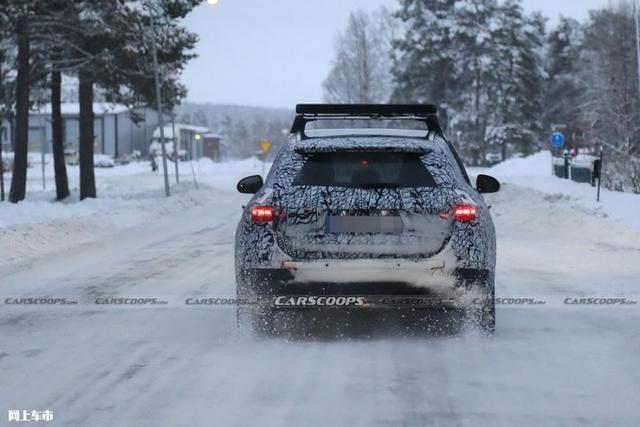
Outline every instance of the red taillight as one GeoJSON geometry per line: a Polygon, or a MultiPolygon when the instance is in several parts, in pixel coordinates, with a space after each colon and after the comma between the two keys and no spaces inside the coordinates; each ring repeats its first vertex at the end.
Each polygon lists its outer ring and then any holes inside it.
{"type": "Polygon", "coordinates": [[[476,206],[471,204],[458,204],[454,209],[454,218],[459,221],[465,222],[469,222],[475,220],[477,215],[476,206]]]}
{"type": "Polygon", "coordinates": [[[273,210],[271,206],[256,206],[251,209],[251,218],[253,223],[263,225],[271,222],[273,218],[273,210]]]}

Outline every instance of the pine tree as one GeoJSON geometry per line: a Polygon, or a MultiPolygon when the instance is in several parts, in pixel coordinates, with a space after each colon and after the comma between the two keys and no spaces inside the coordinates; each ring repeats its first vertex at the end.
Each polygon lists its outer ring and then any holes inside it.
{"type": "MultiPolygon", "coordinates": [[[[186,95],[186,89],[178,81],[179,75],[187,61],[193,57],[190,52],[197,38],[179,25],[179,20],[198,3],[194,0],[168,0],[147,2],[151,9],[140,7],[140,2],[113,0],[56,0],[48,3],[48,8],[41,8],[39,18],[40,26],[39,51],[45,62],[51,63],[52,83],[52,101],[59,105],[57,82],[61,71],[78,75],[80,107],[79,125],[80,129],[80,199],[96,197],[96,192],[93,160],[94,150],[94,115],[93,110],[94,88],[99,87],[107,100],[124,103],[132,107],[151,104],[155,94],[149,41],[146,36],[149,32],[150,12],[156,15],[159,53],[159,62],[162,68],[162,93],[163,105],[170,111],[178,101],[186,95]]],[[[54,154],[63,155],[58,108],[52,108],[53,116],[54,154]]],[[[61,159],[55,161],[57,173],[61,159]]],[[[58,197],[62,197],[64,191],[58,191],[58,197]]]]}
{"type": "Polygon", "coordinates": [[[585,34],[583,53],[586,63],[581,77],[585,84],[580,107],[582,120],[585,125],[587,137],[605,150],[604,175],[603,183],[616,190],[640,192],[640,100],[638,82],[638,66],[635,42],[635,26],[632,7],[627,3],[621,3],[616,6],[592,12],[585,34]]]}
{"type": "Polygon", "coordinates": [[[56,190],[56,200],[62,200],[69,196],[69,189],[65,158],[63,135],[63,120],[61,108],[61,97],[62,75],[60,71],[56,70],[51,70],[51,117],[52,139],[52,150],[54,167],[56,190]]]}
{"type": "Polygon", "coordinates": [[[109,65],[100,76],[99,83],[106,93],[109,100],[132,106],[139,105],[153,105],[155,101],[155,89],[151,56],[151,41],[149,36],[150,14],[153,13],[154,18],[160,70],[162,103],[166,110],[171,111],[186,95],[186,87],[179,82],[180,75],[189,60],[196,56],[192,51],[197,41],[197,36],[180,25],[181,19],[198,4],[199,0],[165,0],[146,2],[144,7],[140,7],[140,1],[128,0],[119,10],[119,15],[111,22],[112,27],[118,34],[118,40],[109,65]],[[150,3],[151,10],[146,7],[150,3]]]}
{"type": "Polygon", "coordinates": [[[540,150],[543,130],[543,96],[545,81],[547,77],[542,57],[545,40],[545,19],[540,14],[536,13],[525,19],[523,27],[523,48],[518,63],[517,81],[519,90],[517,99],[518,111],[520,117],[518,121],[521,125],[522,133],[514,141],[514,146],[526,156],[540,150]]]}
{"type": "Polygon", "coordinates": [[[17,63],[16,92],[16,116],[14,156],[14,161],[9,199],[13,203],[17,203],[25,199],[26,193],[28,142],[28,122],[30,99],[30,34],[30,26],[32,10],[28,1],[18,5],[15,9],[16,14],[17,63]]]}
{"type": "Polygon", "coordinates": [[[544,20],[538,13],[527,17],[518,1],[509,0],[498,6],[492,38],[495,43],[492,66],[496,77],[494,90],[497,102],[493,107],[492,125],[487,132],[487,138],[489,145],[500,149],[503,159],[507,158],[508,146],[522,153],[529,154],[536,150],[542,129],[542,97],[546,75],[542,58],[544,42],[544,20]]]}
{"type": "Polygon", "coordinates": [[[487,152],[486,132],[491,125],[491,117],[498,101],[495,90],[497,77],[492,66],[492,60],[495,53],[495,41],[491,35],[492,21],[497,9],[497,4],[495,0],[464,0],[455,3],[454,24],[452,28],[454,42],[456,46],[456,73],[459,77],[458,86],[458,97],[453,101],[456,107],[455,128],[460,134],[458,142],[459,147],[466,156],[469,162],[476,165],[483,163],[487,152]]]}
{"type": "Polygon", "coordinates": [[[576,131],[575,127],[579,126],[581,98],[584,88],[581,78],[582,71],[586,65],[581,56],[584,40],[584,31],[581,24],[576,20],[571,18],[561,17],[559,23],[550,33],[547,40],[547,60],[545,66],[548,77],[544,92],[544,129],[550,130],[553,124],[564,124],[568,126],[569,132],[576,131]]]}
{"type": "Polygon", "coordinates": [[[33,55],[39,63],[39,69],[50,74],[50,83],[51,124],[52,134],[52,150],[55,176],[56,192],[56,200],[63,200],[70,195],[64,152],[63,129],[63,122],[61,109],[62,95],[62,71],[68,71],[89,58],[87,54],[78,50],[76,46],[69,44],[69,40],[66,36],[69,31],[69,17],[74,15],[73,1],[67,0],[53,0],[45,3],[41,3],[34,18],[34,33],[32,37],[34,42],[33,55]]]}
{"type": "Polygon", "coordinates": [[[539,15],[525,16],[518,0],[510,0],[500,3],[496,0],[461,0],[455,1],[405,0],[396,16],[404,23],[406,30],[403,38],[394,43],[394,98],[399,101],[412,102],[431,102],[440,105],[443,124],[451,139],[469,163],[484,164],[488,150],[500,149],[506,158],[508,144],[523,152],[531,152],[536,145],[541,128],[542,91],[545,76],[541,56],[544,39],[544,19],[539,15]]]}
{"type": "MultiPolygon", "coordinates": [[[[17,202],[24,199],[26,195],[27,155],[28,122],[28,111],[34,101],[39,101],[46,82],[45,62],[60,47],[50,35],[58,33],[61,29],[52,29],[58,17],[51,15],[62,1],[54,0],[49,2],[23,1],[9,1],[4,3],[4,7],[0,12],[0,23],[2,28],[0,32],[0,62],[6,62],[7,58],[15,62],[13,52],[17,50],[20,66],[11,63],[9,70],[17,68],[20,70],[15,82],[7,81],[7,76],[0,76],[2,113],[0,118],[12,119],[15,113],[16,125],[14,152],[14,170],[10,200],[17,202]]],[[[54,160],[56,172],[57,195],[60,200],[68,195],[68,187],[64,165],[63,153],[56,149],[56,137],[61,134],[58,130],[59,122],[54,114],[53,118],[54,151],[54,160]],[[61,180],[61,169],[64,180],[61,180]]],[[[51,82],[57,81],[54,75],[51,82]]],[[[52,88],[54,97],[56,88],[52,88]]]]}
{"type": "Polygon", "coordinates": [[[452,105],[457,89],[457,77],[455,73],[454,50],[452,35],[453,0],[402,0],[400,9],[394,16],[402,22],[405,32],[402,38],[394,40],[393,45],[394,50],[392,55],[393,63],[392,71],[394,79],[393,100],[401,102],[437,103],[442,106],[452,105]]]}
{"type": "MultiPolygon", "coordinates": [[[[4,120],[13,121],[15,93],[15,78],[11,72],[16,69],[15,49],[13,47],[13,36],[11,22],[11,16],[8,9],[0,11],[0,125],[4,120]]],[[[0,143],[0,201],[5,201],[4,168],[3,149],[2,142],[0,143]]],[[[2,141],[3,135],[0,134],[0,142],[2,141]]]]}

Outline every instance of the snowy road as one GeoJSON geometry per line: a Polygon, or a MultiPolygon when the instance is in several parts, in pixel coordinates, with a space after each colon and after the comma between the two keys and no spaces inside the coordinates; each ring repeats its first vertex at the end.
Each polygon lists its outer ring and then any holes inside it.
{"type": "Polygon", "coordinates": [[[618,226],[592,212],[573,207],[571,201],[507,184],[502,193],[489,197],[498,233],[497,297],[537,298],[545,305],[499,305],[497,334],[489,340],[469,330],[452,335],[424,334],[403,339],[384,332],[368,337],[297,339],[260,339],[236,330],[234,309],[227,307],[196,307],[184,305],[186,297],[234,296],[233,235],[244,197],[221,192],[200,206],[146,225],[124,229],[57,255],[3,267],[0,273],[0,423],[6,423],[7,409],[54,410],[55,421],[44,425],[191,425],[315,425],[319,426],[476,425],[638,425],[640,410],[640,305],[585,306],[563,304],[566,298],[593,297],[623,297],[640,302],[640,232],[618,226]],[[97,297],[158,297],[171,303],[165,307],[116,307],[91,304],[97,297]],[[4,304],[6,297],[53,296],[79,300],[78,306],[37,306],[4,304]]]}

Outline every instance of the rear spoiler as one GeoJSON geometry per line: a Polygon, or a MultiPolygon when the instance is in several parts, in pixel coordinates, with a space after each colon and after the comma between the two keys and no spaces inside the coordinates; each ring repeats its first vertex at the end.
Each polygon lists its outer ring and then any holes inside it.
{"type": "Polygon", "coordinates": [[[437,118],[437,107],[429,104],[297,104],[296,109],[296,116],[291,130],[291,134],[300,134],[301,140],[306,138],[305,131],[307,123],[319,120],[411,120],[426,123],[429,133],[433,132],[442,135],[442,131],[437,118]]]}

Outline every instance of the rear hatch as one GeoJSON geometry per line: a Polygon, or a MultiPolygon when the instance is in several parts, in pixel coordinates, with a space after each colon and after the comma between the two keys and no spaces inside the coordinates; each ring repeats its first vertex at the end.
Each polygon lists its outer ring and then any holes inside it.
{"type": "Polygon", "coordinates": [[[306,153],[304,164],[290,186],[274,193],[274,206],[281,212],[275,225],[278,244],[288,254],[297,258],[368,258],[391,257],[409,258],[430,256],[440,251],[450,237],[451,221],[446,215],[451,199],[449,190],[439,187],[421,159],[426,152],[388,151],[367,150],[306,153]]]}

